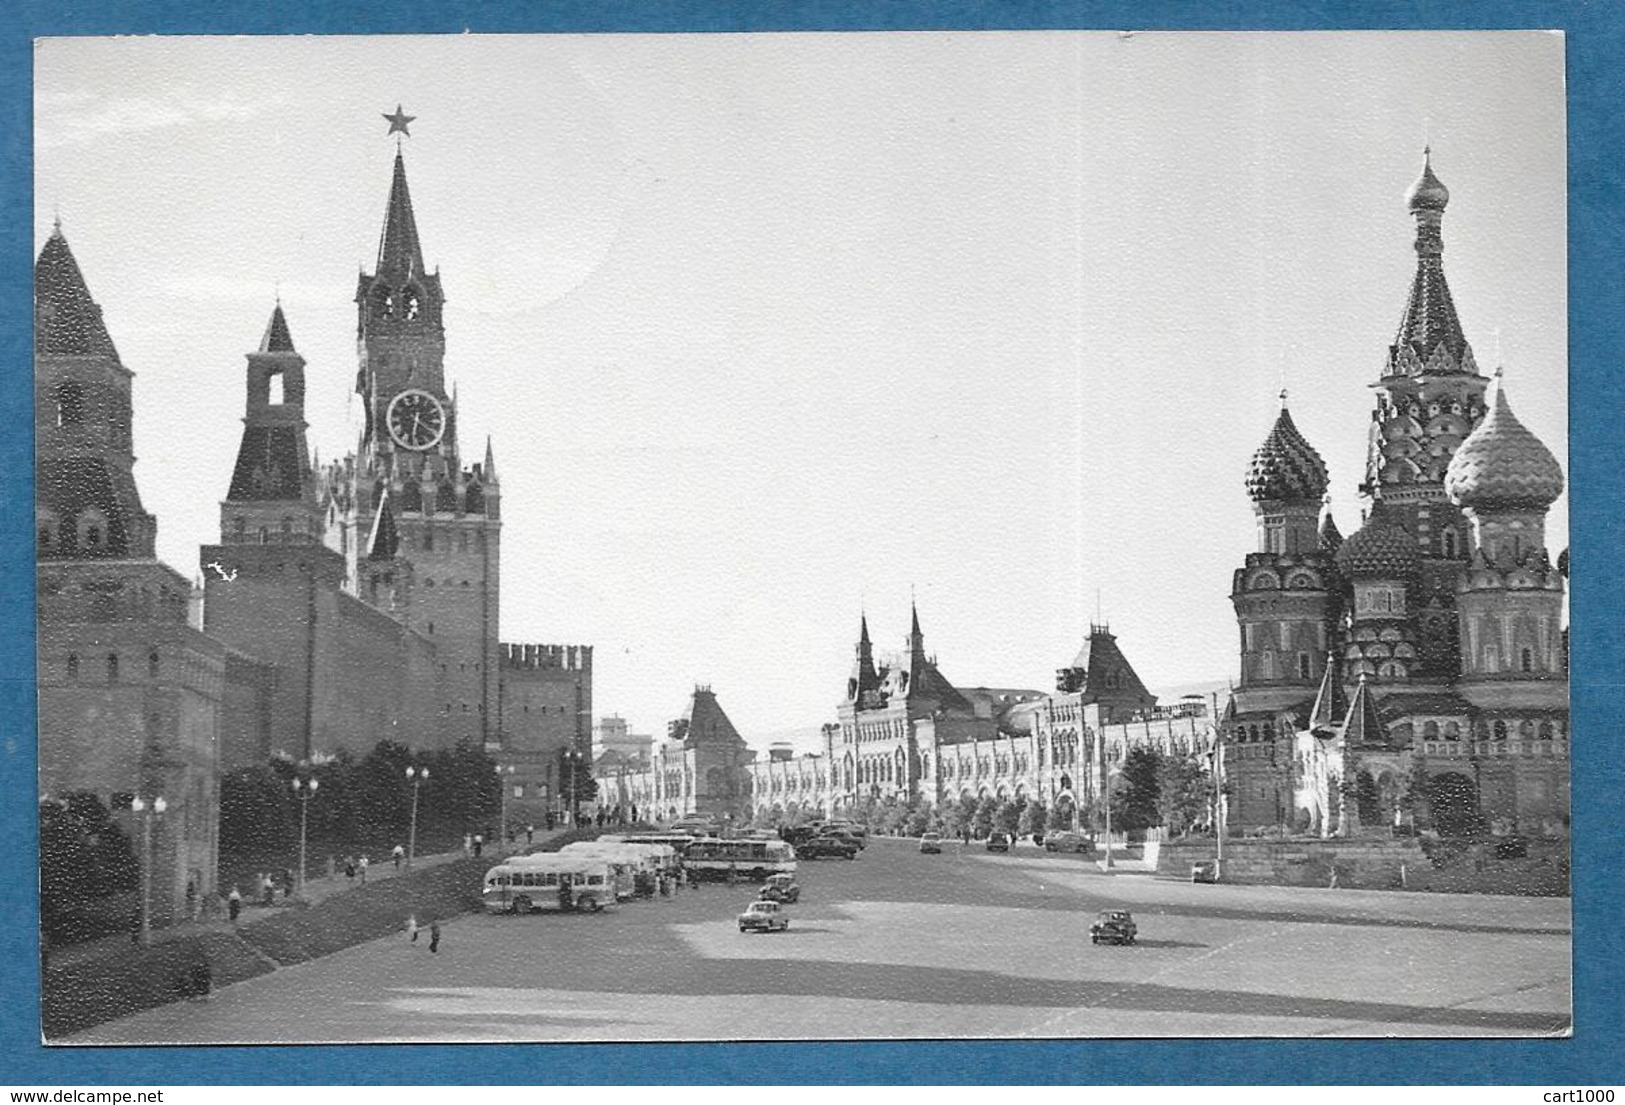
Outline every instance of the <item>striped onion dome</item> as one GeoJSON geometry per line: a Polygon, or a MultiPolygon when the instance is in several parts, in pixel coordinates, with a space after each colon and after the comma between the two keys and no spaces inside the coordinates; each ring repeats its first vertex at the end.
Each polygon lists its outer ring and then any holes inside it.
{"type": "Polygon", "coordinates": [[[1319,501],[1329,485],[1326,465],[1318,453],[1297,429],[1285,405],[1284,392],[1281,413],[1269,434],[1250,460],[1245,482],[1249,496],[1255,501],[1319,501]]]}
{"type": "Polygon", "coordinates": [[[1499,368],[1495,380],[1495,395],[1488,412],[1457,449],[1445,474],[1444,487],[1451,500],[1459,506],[1546,509],[1561,495],[1565,484],[1563,472],[1551,451],[1515,417],[1510,407],[1499,368]]]}
{"type": "Polygon", "coordinates": [[[1400,523],[1391,519],[1380,499],[1374,506],[1361,529],[1345,540],[1335,554],[1336,564],[1347,578],[1405,580],[1415,578],[1420,572],[1421,560],[1415,539],[1400,523]]]}

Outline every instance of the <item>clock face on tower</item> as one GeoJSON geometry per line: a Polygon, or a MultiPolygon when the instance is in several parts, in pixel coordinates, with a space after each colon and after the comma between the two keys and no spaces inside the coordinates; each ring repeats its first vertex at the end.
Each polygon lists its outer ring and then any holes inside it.
{"type": "Polygon", "coordinates": [[[385,422],[391,436],[401,447],[414,450],[426,450],[436,445],[444,434],[446,422],[444,408],[436,397],[424,390],[412,389],[400,393],[390,402],[385,422]]]}

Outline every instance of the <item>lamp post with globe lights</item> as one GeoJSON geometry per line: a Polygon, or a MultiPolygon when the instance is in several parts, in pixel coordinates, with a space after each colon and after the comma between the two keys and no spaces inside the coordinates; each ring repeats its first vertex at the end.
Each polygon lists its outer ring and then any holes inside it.
{"type": "Polygon", "coordinates": [[[296,776],[292,781],[292,787],[300,802],[301,810],[298,875],[296,893],[302,900],[304,896],[306,877],[308,803],[319,788],[319,780],[315,778],[303,780],[296,776]]]}
{"type": "Polygon", "coordinates": [[[155,862],[153,851],[153,819],[167,811],[167,801],[160,795],[149,800],[138,796],[132,799],[131,809],[142,817],[142,882],[140,940],[141,946],[149,946],[151,942],[151,898],[152,868],[155,862]]]}
{"type": "Polygon", "coordinates": [[[508,806],[509,794],[512,784],[512,777],[516,771],[515,765],[509,764],[505,765],[499,764],[496,769],[501,789],[501,845],[505,850],[509,840],[508,817],[508,806]]]}
{"type": "Polygon", "coordinates": [[[405,770],[405,776],[412,786],[412,799],[407,862],[408,869],[412,868],[415,857],[415,848],[419,789],[423,783],[427,781],[430,773],[427,767],[408,766],[405,770]]]}

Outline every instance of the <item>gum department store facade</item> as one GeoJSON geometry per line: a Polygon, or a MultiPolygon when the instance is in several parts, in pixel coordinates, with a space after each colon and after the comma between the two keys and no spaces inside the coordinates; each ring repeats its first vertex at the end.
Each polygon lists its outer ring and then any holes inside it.
{"type": "Polygon", "coordinates": [[[837,722],[824,726],[821,752],[797,756],[781,745],[759,760],[734,733],[713,748],[702,731],[655,749],[652,771],[623,763],[600,775],[604,802],[666,817],[696,812],[742,816],[842,813],[870,800],[1031,797],[1052,807],[1063,796],[1084,807],[1097,801],[1106,775],[1136,744],[1207,759],[1220,747],[1229,832],[1271,825],[1320,836],[1352,835],[1405,822],[1455,833],[1484,828],[1535,836],[1566,836],[1569,818],[1567,644],[1563,607],[1568,554],[1551,555],[1544,518],[1565,487],[1557,459],[1514,416],[1505,385],[1480,373],[1445,281],[1441,224],[1449,195],[1425,156],[1422,174],[1405,199],[1415,226],[1416,268],[1399,327],[1375,386],[1360,527],[1345,541],[1324,504],[1329,481],[1325,463],[1296,427],[1286,406],[1249,464],[1245,484],[1257,521],[1257,545],[1234,575],[1231,594],[1240,632],[1240,677],[1216,723],[1203,702],[1159,708],[1105,628],[1095,626],[1077,660],[1059,672],[1057,693],[955,688],[927,655],[917,613],[900,657],[877,664],[864,620],[837,722]]]}

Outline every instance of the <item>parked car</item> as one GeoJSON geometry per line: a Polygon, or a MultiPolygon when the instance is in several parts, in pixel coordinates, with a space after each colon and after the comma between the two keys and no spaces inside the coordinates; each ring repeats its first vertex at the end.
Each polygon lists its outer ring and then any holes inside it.
{"type": "Polygon", "coordinates": [[[771,875],[762,887],[758,897],[762,900],[783,903],[794,903],[799,901],[800,887],[794,880],[793,876],[787,873],[771,875]]]}
{"type": "Polygon", "coordinates": [[[1003,852],[1007,853],[1011,850],[1012,840],[1010,833],[1000,831],[993,831],[988,837],[985,844],[986,850],[990,852],[1003,852]]]}
{"type": "Polygon", "coordinates": [[[934,832],[927,832],[920,839],[919,849],[922,854],[940,854],[942,850],[942,838],[940,833],[934,832]]]}
{"type": "Polygon", "coordinates": [[[833,856],[850,860],[855,859],[860,847],[850,838],[826,835],[812,838],[795,847],[797,857],[803,859],[813,859],[833,856]]]}
{"type": "Polygon", "coordinates": [[[1043,843],[1045,850],[1052,853],[1065,852],[1080,853],[1094,851],[1094,841],[1084,833],[1066,830],[1047,833],[1043,843]]]}
{"type": "Polygon", "coordinates": [[[1108,943],[1131,945],[1135,943],[1137,927],[1129,910],[1108,909],[1100,911],[1096,921],[1090,926],[1091,942],[1095,944],[1108,943]]]}
{"type": "Polygon", "coordinates": [[[789,925],[789,918],[779,901],[758,900],[751,903],[738,918],[738,926],[740,932],[786,930],[789,925]]]}

